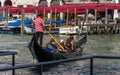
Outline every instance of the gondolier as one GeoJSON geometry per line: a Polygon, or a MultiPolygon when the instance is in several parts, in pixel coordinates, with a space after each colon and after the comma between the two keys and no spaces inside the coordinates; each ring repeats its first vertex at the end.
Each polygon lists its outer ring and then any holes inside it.
{"type": "Polygon", "coordinates": [[[34,22],[35,28],[35,38],[39,45],[42,46],[43,38],[43,27],[45,27],[44,21],[45,22],[42,18],[42,15],[40,14],[38,14],[37,17],[34,22]]]}

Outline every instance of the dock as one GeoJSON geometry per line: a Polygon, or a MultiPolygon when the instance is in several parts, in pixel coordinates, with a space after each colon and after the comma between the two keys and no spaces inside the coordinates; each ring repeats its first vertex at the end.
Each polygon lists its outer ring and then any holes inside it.
{"type": "Polygon", "coordinates": [[[81,28],[85,27],[86,31],[86,33],[91,35],[92,34],[103,34],[101,33],[110,34],[115,34],[119,33],[120,35],[120,24],[86,24],[88,25],[84,25],[82,26],[81,24],[80,28],[81,28]]]}
{"type": "MultiPolygon", "coordinates": [[[[79,32],[79,35],[84,34],[92,35],[95,34],[120,34],[120,24],[87,24],[83,25],[79,25],[79,28],[76,33],[78,34],[79,32]]],[[[11,27],[13,28],[8,27],[10,28],[0,27],[0,34],[11,34],[20,33],[20,29],[21,31],[20,27],[16,28],[18,27],[13,27],[15,28],[11,27]]],[[[55,32],[58,33],[59,33],[59,31],[55,32]]]]}

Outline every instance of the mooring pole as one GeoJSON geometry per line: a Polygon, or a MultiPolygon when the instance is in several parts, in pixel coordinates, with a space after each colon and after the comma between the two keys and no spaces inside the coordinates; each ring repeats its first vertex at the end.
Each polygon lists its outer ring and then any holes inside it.
{"type": "Polygon", "coordinates": [[[90,75],[93,75],[93,58],[90,58],[90,75]]]}
{"type": "Polygon", "coordinates": [[[24,9],[22,9],[21,14],[22,18],[21,19],[21,35],[23,38],[24,28],[24,9]]]}

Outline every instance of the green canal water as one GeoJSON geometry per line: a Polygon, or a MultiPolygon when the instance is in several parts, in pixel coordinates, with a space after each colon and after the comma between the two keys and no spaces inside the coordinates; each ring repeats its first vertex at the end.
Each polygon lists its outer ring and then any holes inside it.
{"type": "MultiPolygon", "coordinates": [[[[84,50],[83,51],[83,56],[94,55],[107,55],[116,56],[120,56],[120,34],[108,34],[106,35],[103,34],[99,35],[88,35],[87,40],[87,42],[84,50]]],[[[24,35],[22,36],[18,34],[13,35],[5,34],[0,34],[0,51],[4,50],[5,51],[16,51],[18,53],[15,58],[16,62],[16,65],[23,64],[33,63],[33,58],[28,48],[27,47],[27,46],[30,41],[32,37],[32,35],[24,35]]],[[[106,59],[95,59],[94,64],[98,66],[94,66],[96,67],[94,68],[98,67],[100,70],[102,65],[102,68],[104,65],[104,69],[112,70],[113,69],[115,71],[120,71],[119,69],[120,67],[120,60],[116,59],[118,60],[106,59]]],[[[8,63],[9,65],[11,61],[11,57],[2,57],[1,55],[0,59],[0,63],[1,65],[0,67],[6,66],[8,66],[8,63]]],[[[54,34],[53,36],[58,40],[61,41],[59,40],[64,39],[69,36],[65,35],[60,35],[54,34]]],[[[49,35],[45,34],[44,37],[43,41],[43,45],[48,42],[50,38],[49,35]]],[[[83,68],[89,67],[87,67],[89,62],[87,61],[84,62],[80,63],[81,66],[82,64],[82,67],[85,63],[86,65],[87,66],[83,68]]],[[[82,38],[82,36],[74,36],[76,41],[80,38],[82,38]]],[[[54,71],[58,67],[54,68],[54,70],[53,69],[44,74],[50,73],[52,71],[54,71]]],[[[83,72],[83,75],[90,75],[88,74],[84,74],[83,72]]],[[[80,64],[78,63],[82,61],[78,61],[77,64],[80,64]]],[[[118,74],[113,74],[116,75],[118,74]]],[[[64,65],[63,67],[65,67],[64,65]]],[[[53,74],[49,74],[51,75],[53,74]]],[[[63,75],[65,75],[64,73],[63,75]]]]}

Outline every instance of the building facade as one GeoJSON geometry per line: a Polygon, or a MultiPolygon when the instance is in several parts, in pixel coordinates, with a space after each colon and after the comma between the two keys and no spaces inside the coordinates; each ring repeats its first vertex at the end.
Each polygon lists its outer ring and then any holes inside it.
{"type": "Polygon", "coordinates": [[[87,3],[116,3],[120,2],[120,0],[0,0],[0,6],[10,5],[13,6],[21,6],[25,7],[31,5],[35,6],[42,5],[48,5],[49,7],[50,4],[54,5],[58,4],[56,5],[69,4],[74,4],[72,3],[76,4],[87,3]]]}
{"type": "Polygon", "coordinates": [[[49,7],[50,4],[54,5],[58,5],[62,4],[62,0],[0,0],[0,6],[10,5],[11,6],[23,6],[24,7],[29,6],[33,6],[44,5],[48,5],[49,7]]]}
{"type": "MultiPolygon", "coordinates": [[[[57,5],[70,4],[77,4],[90,3],[119,3],[120,1],[120,0],[0,0],[0,6],[4,6],[9,5],[17,7],[21,7],[32,6],[44,5],[48,6],[53,5],[57,5]]],[[[118,10],[114,10],[114,15],[115,13],[114,18],[119,17],[118,12],[118,10]]],[[[60,13],[61,16],[63,16],[63,13],[60,13]]],[[[50,15],[51,14],[48,14],[48,18],[50,15]]]]}

